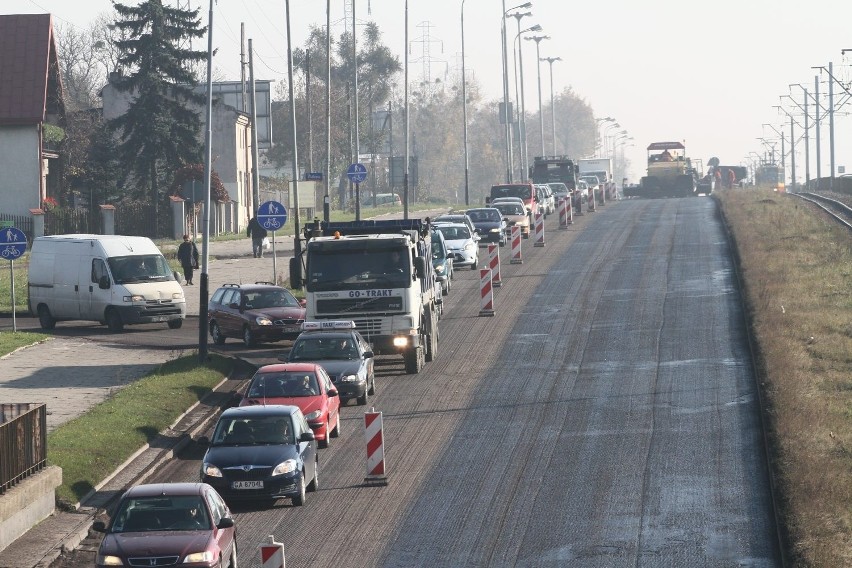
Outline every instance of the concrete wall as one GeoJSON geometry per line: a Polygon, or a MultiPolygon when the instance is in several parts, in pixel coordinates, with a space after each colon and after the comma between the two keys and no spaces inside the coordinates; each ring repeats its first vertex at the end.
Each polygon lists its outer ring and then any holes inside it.
{"type": "Polygon", "coordinates": [[[0,213],[14,215],[29,216],[30,209],[41,207],[41,167],[39,153],[39,133],[37,125],[0,127],[0,213]]]}
{"type": "Polygon", "coordinates": [[[55,508],[55,490],[62,482],[62,469],[55,466],[49,466],[43,470],[25,479],[7,491],[4,495],[0,496],[0,550],[4,549],[34,526],[52,514],[55,508]]]}

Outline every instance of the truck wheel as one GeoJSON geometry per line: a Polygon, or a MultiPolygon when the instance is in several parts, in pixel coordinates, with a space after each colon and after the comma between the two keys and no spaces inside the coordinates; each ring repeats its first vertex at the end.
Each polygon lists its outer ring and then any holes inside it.
{"type": "Polygon", "coordinates": [[[422,370],[424,363],[423,346],[409,349],[404,353],[405,363],[405,369],[407,374],[417,374],[422,370]]]}
{"type": "Polygon", "coordinates": [[[120,315],[116,310],[110,309],[106,314],[106,324],[109,330],[114,333],[121,332],[123,329],[124,325],[120,315]]]}
{"type": "Polygon", "coordinates": [[[427,338],[427,347],[425,355],[425,361],[430,362],[434,360],[437,356],[438,346],[438,324],[434,312],[432,312],[430,318],[430,325],[427,338]]]}
{"type": "Polygon", "coordinates": [[[40,327],[45,330],[49,330],[54,329],[56,324],[56,320],[52,316],[48,307],[42,304],[38,308],[38,315],[40,327]]]}
{"type": "Polygon", "coordinates": [[[182,326],[183,320],[181,319],[174,319],[168,321],[168,327],[171,329],[180,329],[182,326]]]}

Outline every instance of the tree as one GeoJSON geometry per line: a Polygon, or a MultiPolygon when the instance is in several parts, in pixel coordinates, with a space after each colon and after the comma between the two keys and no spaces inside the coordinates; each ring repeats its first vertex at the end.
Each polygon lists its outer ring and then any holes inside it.
{"type": "Polygon", "coordinates": [[[119,91],[132,93],[133,98],[127,113],[110,121],[110,127],[122,136],[117,153],[132,175],[138,197],[146,196],[153,201],[156,227],[157,223],[157,205],[164,193],[160,188],[166,186],[164,173],[175,171],[184,164],[200,161],[201,151],[199,140],[200,118],[188,105],[202,105],[205,97],[193,93],[192,88],[197,81],[190,69],[192,64],[207,57],[206,51],[194,51],[180,46],[185,39],[204,36],[206,28],[201,28],[197,10],[185,10],[163,6],[162,0],[145,0],[136,7],[115,3],[114,7],[121,18],[114,23],[119,35],[126,32],[127,38],[114,41],[121,54],[118,60],[118,68],[130,70],[130,74],[116,79],[115,86],[119,91]]]}

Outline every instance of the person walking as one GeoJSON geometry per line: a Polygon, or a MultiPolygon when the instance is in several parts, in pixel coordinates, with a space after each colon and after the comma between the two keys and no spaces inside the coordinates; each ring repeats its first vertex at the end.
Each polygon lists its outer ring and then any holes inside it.
{"type": "Polygon", "coordinates": [[[256,217],[253,217],[249,222],[247,229],[247,236],[251,237],[252,243],[253,256],[256,258],[263,258],[263,240],[267,235],[267,231],[260,224],[256,217]]]}
{"type": "Polygon", "coordinates": [[[183,234],[183,241],[178,248],[177,253],[177,258],[181,265],[183,270],[187,285],[193,285],[193,269],[198,269],[199,258],[199,254],[196,246],[188,234],[183,234]]]}

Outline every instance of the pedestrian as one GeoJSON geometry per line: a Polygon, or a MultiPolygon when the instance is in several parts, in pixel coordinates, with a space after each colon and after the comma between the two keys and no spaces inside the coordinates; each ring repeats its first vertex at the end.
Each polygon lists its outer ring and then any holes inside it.
{"type": "Polygon", "coordinates": [[[715,183],[714,185],[714,189],[717,189],[716,188],[721,190],[723,188],[722,183],[722,178],[720,169],[718,167],[714,167],[714,179],[715,183]]]}
{"type": "Polygon", "coordinates": [[[736,182],[736,175],[733,169],[729,167],[728,172],[728,188],[732,190],[736,182]]]}
{"type": "Polygon", "coordinates": [[[188,234],[183,234],[183,241],[178,248],[177,255],[177,259],[181,264],[185,277],[187,285],[193,285],[193,269],[198,269],[199,258],[199,254],[196,246],[188,234]]]}
{"type": "Polygon", "coordinates": [[[252,243],[253,256],[256,258],[263,258],[263,240],[267,235],[267,231],[260,224],[256,217],[253,217],[249,222],[247,229],[247,236],[251,237],[252,243]]]}

